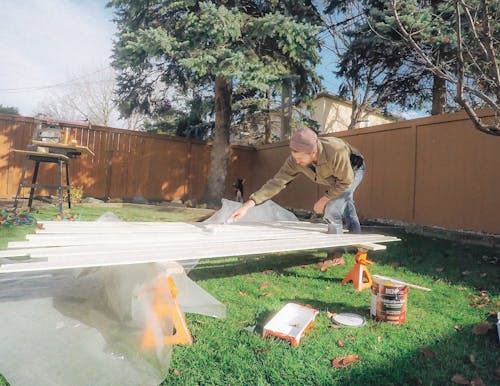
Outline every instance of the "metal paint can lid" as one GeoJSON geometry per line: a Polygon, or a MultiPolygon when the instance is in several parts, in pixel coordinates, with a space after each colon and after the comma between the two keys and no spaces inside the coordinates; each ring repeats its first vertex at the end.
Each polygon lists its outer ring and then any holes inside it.
{"type": "Polygon", "coordinates": [[[352,313],[339,313],[331,317],[332,322],[336,323],[337,324],[343,325],[351,327],[360,327],[364,325],[366,321],[365,318],[360,315],[352,313]]]}

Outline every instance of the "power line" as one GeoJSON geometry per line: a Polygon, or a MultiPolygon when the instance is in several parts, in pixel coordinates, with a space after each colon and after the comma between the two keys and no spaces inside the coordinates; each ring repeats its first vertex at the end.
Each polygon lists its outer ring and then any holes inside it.
{"type": "MultiPolygon", "coordinates": [[[[92,72],[67,81],[48,85],[40,86],[35,86],[15,88],[0,88],[0,92],[13,93],[40,91],[60,87],[71,85],[80,80],[104,71],[112,67],[110,65],[92,72]]],[[[92,83],[105,82],[103,81],[95,81],[91,82],[85,82],[83,83],[92,83]]]]}

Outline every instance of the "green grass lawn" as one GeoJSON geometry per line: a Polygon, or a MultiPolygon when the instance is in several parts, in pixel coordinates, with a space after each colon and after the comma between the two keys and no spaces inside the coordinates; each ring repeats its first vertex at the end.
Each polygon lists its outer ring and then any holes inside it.
{"type": "MultiPolygon", "coordinates": [[[[400,237],[403,241],[389,244],[387,250],[368,254],[375,264],[368,267],[371,273],[396,277],[411,283],[431,288],[431,293],[409,289],[407,322],[398,326],[369,320],[371,290],[355,291],[352,284],[341,285],[341,281],[354,264],[353,254],[346,254],[346,265],[322,272],[317,265],[327,255],[322,251],[302,252],[238,258],[212,259],[202,262],[188,275],[227,306],[227,318],[222,320],[191,314],[187,315],[188,324],[195,341],[191,346],[174,346],[169,375],[162,385],[439,385],[452,385],[451,378],[458,374],[470,381],[479,378],[487,385],[500,385],[500,348],[496,331],[493,327],[483,335],[474,334],[473,327],[483,321],[496,322],[493,312],[500,311],[500,254],[494,249],[408,234],[395,228],[383,228],[383,233],[400,237]],[[321,311],[312,327],[296,348],[277,338],[262,339],[260,333],[265,322],[288,302],[311,305],[321,311]],[[333,328],[325,312],[355,312],[368,318],[365,326],[358,328],[333,328]],[[359,355],[360,361],[344,368],[332,368],[331,359],[352,354],[359,355]],[[248,332],[245,327],[257,325],[256,332],[248,332]]],[[[125,208],[106,208],[127,221],[181,221],[195,217],[187,211],[168,214],[142,208],[125,208]]],[[[0,229],[0,248],[5,248],[8,240],[22,239],[29,228],[0,229]]],[[[102,213],[94,208],[78,208],[73,211],[83,219],[93,219],[102,213]]],[[[55,214],[45,210],[35,215],[39,218],[49,218],[55,214]]]]}

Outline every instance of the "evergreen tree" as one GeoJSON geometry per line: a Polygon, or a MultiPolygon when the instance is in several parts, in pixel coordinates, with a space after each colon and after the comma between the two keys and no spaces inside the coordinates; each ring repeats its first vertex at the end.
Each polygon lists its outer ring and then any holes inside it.
{"type": "Polygon", "coordinates": [[[118,80],[120,97],[124,115],[136,110],[153,114],[172,109],[172,94],[167,91],[173,87],[183,90],[204,86],[213,89],[215,123],[209,177],[204,199],[213,204],[221,198],[225,188],[229,150],[229,132],[232,115],[232,96],[262,93],[293,74],[294,89],[298,98],[307,96],[318,83],[314,68],[319,60],[317,30],[311,23],[319,20],[318,13],[308,0],[285,1],[243,0],[196,1],[192,0],[173,1],[163,0],[151,0],[147,2],[135,0],[112,0],[109,5],[115,9],[118,37],[114,50],[114,66],[120,73],[118,80]]]}
{"type": "Polygon", "coordinates": [[[19,111],[18,108],[10,106],[5,106],[1,104],[0,105],[0,113],[3,114],[19,115],[19,111]]]}
{"type": "MultiPolygon", "coordinates": [[[[430,0],[363,0],[361,14],[364,21],[350,31],[353,38],[346,53],[341,57],[339,74],[351,79],[377,64],[386,68],[384,77],[379,77],[374,84],[378,94],[377,104],[382,106],[393,101],[407,108],[418,108],[432,100],[432,113],[437,114],[460,107],[465,109],[478,129],[490,133],[498,132],[500,109],[500,74],[498,64],[500,60],[500,15],[498,11],[499,0],[473,0],[467,4],[461,0],[436,1],[430,0]],[[494,125],[481,123],[473,108],[486,106],[492,108],[496,116],[494,125]]],[[[355,0],[331,0],[326,12],[344,12],[355,0]]]]}

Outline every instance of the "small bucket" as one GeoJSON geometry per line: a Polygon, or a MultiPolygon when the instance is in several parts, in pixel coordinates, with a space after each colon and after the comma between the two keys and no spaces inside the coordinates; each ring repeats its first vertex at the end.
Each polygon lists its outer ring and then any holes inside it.
{"type": "Polygon", "coordinates": [[[408,288],[405,284],[400,282],[395,279],[379,278],[375,275],[373,275],[372,294],[370,312],[373,319],[393,324],[403,324],[406,320],[407,298],[408,288]]]}

